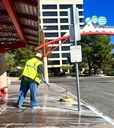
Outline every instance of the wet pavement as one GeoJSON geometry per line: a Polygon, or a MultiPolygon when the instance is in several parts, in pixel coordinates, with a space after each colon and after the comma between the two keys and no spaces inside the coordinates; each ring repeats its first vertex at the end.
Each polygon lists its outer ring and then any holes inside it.
{"type": "Polygon", "coordinates": [[[0,97],[0,127],[4,127],[13,128],[17,127],[17,128],[21,127],[38,128],[114,128],[114,125],[113,120],[100,114],[93,109],[91,109],[91,107],[85,103],[81,101],[81,110],[79,113],[78,108],[78,104],[75,96],[68,92],[66,93],[62,93],[62,95],[58,95],[62,92],[65,92],[65,90],[59,86],[54,83],[50,83],[50,86],[53,91],[50,91],[47,86],[43,84],[39,86],[39,97],[38,95],[39,104],[40,108],[33,110],[30,106],[29,92],[28,94],[23,105],[20,109],[16,107],[16,103],[18,98],[19,90],[19,85],[12,85],[12,83],[9,87],[9,94],[3,97],[0,97]],[[74,100],[70,102],[60,102],[60,98],[64,96],[68,96],[73,98],[74,100]]]}

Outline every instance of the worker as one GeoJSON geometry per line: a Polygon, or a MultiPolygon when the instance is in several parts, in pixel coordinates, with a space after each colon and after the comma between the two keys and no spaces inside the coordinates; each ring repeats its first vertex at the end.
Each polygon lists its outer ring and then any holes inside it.
{"type": "Polygon", "coordinates": [[[28,60],[25,65],[24,69],[21,76],[21,83],[20,87],[19,98],[17,104],[18,108],[21,108],[25,98],[29,89],[30,89],[30,96],[31,108],[35,109],[38,108],[39,108],[38,103],[38,98],[37,100],[38,92],[38,85],[42,82],[46,82],[44,78],[43,77],[43,65],[42,58],[43,58],[41,53],[37,53],[33,58],[28,60]]]}

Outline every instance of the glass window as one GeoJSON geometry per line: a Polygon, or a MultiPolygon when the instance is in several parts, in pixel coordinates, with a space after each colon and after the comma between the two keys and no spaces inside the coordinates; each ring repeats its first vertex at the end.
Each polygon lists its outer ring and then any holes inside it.
{"type": "Polygon", "coordinates": [[[42,9],[57,9],[57,5],[42,5],[42,9]]]}
{"type": "Polygon", "coordinates": [[[83,18],[80,18],[79,21],[80,22],[82,23],[83,22],[83,18]]]}
{"type": "Polygon", "coordinates": [[[68,30],[69,28],[69,26],[67,25],[62,25],[61,28],[61,30],[68,30]]]}
{"type": "Polygon", "coordinates": [[[58,19],[43,19],[43,23],[58,23],[58,19]]]}
{"type": "Polygon", "coordinates": [[[79,16],[83,16],[83,12],[81,11],[79,11],[79,16]]]}
{"type": "Polygon", "coordinates": [[[61,37],[65,35],[67,33],[63,32],[61,33],[61,37]]]}
{"type": "Polygon", "coordinates": [[[51,55],[50,53],[50,58],[59,58],[59,53],[52,53],[51,55]]]}
{"type": "Polygon", "coordinates": [[[70,56],[70,53],[62,53],[62,57],[65,58],[63,57],[68,58],[66,57],[70,56]]]}
{"type": "Polygon", "coordinates": [[[80,25],[80,28],[83,29],[84,25],[80,25]]]}
{"type": "Polygon", "coordinates": [[[82,4],[78,4],[75,6],[79,9],[82,9],[82,4]]]}
{"type": "Polygon", "coordinates": [[[70,50],[70,46],[62,46],[62,51],[66,51],[70,50]]]}
{"type": "Polygon", "coordinates": [[[61,18],[60,21],[60,23],[68,23],[68,18],[61,18]]]}
{"type": "Polygon", "coordinates": [[[44,30],[58,30],[58,26],[54,25],[56,26],[52,25],[54,26],[43,26],[43,28],[47,28],[44,30]]]}
{"type": "MultiPolygon", "coordinates": [[[[67,9],[72,7],[72,5],[60,5],[59,8],[62,9],[67,9]]],[[[75,6],[79,9],[82,9],[82,4],[78,4],[75,6]]]]}
{"type": "Polygon", "coordinates": [[[60,63],[60,61],[59,60],[55,60],[53,61],[48,61],[48,65],[59,65],[60,63]]]}
{"type": "Polygon", "coordinates": [[[69,64],[68,60],[62,60],[62,64],[69,64]]]}
{"type": "Polygon", "coordinates": [[[57,12],[43,12],[43,16],[57,16],[57,12]]]}
{"type": "Polygon", "coordinates": [[[58,33],[45,33],[45,36],[48,37],[58,37],[58,33]]]}
{"type": "Polygon", "coordinates": [[[60,12],[60,16],[68,16],[68,12],[60,12]]]}
{"type": "Polygon", "coordinates": [[[65,5],[60,5],[59,8],[62,9],[67,9],[72,7],[72,5],[67,5],[63,4],[65,5]]]}

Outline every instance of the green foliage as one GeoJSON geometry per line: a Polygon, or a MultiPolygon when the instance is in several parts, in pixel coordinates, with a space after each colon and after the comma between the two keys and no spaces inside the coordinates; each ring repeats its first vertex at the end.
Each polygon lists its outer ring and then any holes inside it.
{"type": "Polygon", "coordinates": [[[108,71],[105,73],[109,76],[114,76],[114,71],[108,71]]]}
{"type": "Polygon", "coordinates": [[[66,65],[59,67],[65,71],[67,71],[67,70],[72,68],[72,66],[70,65],[66,65]]]}
{"type": "Polygon", "coordinates": [[[56,75],[59,76],[66,76],[65,72],[60,72],[56,75]]]}
{"type": "Polygon", "coordinates": [[[6,70],[9,71],[15,71],[15,67],[14,69],[15,65],[15,60],[12,55],[11,55],[7,53],[5,54],[6,62],[6,70]]]}
{"type": "Polygon", "coordinates": [[[89,73],[90,75],[93,69],[94,73],[95,74],[96,74],[98,69],[104,69],[104,67],[105,67],[112,62],[112,53],[111,55],[112,47],[110,43],[109,45],[110,40],[111,40],[110,36],[102,35],[89,35],[87,36],[82,36],[82,38],[80,42],[78,42],[82,45],[82,49],[83,61],[82,63],[87,63],[89,68],[89,73]]]}
{"type": "Polygon", "coordinates": [[[37,52],[33,49],[36,47],[30,46],[26,47],[28,48],[21,48],[14,50],[8,51],[8,53],[6,55],[6,65],[7,71],[11,72],[12,71],[16,71],[17,70],[17,66],[19,66],[23,69],[24,66],[27,60],[33,57],[36,53],[37,52]]]}

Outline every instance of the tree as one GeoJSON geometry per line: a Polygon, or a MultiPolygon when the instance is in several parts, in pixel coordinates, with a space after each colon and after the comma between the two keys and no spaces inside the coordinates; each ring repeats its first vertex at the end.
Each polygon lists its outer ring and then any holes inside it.
{"type": "Polygon", "coordinates": [[[72,68],[72,66],[67,64],[68,65],[64,65],[60,67],[63,71],[64,72],[66,72],[72,68]]]}
{"type": "Polygon", "coordinates": [[[19,66],[23,69],[24,66],[26,61],[31,58],[36,54],[36,51],[34,49],[36,48],[32,46],[28,46],[27,48],[21,48],[14,50],[7,51],[9,52],[6,54],[6,64],[7,70],[11,72],[12,71],[16,71],[17,70],[17,66],[19,66]]]}
{"type": "Polygon", "coordinates": [[[82,50],[83,60],[84,64],[86,62],[88,64],[89,70],[89,74],[90,76],[93,70],[94,75],[95,74],[96,74],[98,69],[102,69],[103,70],[105,66],[109,65],[112,61],[112,55],[111,50],[112,52],[112,47],[110,43],[109,45],[110,40],[111,40],[110,36],[102,35],[89,35],[87,36],[82,36],[82,38],[80,42],[82,46],[82,50]]]}
{"type": "Polygon", "coordinates": [[[15,65],[15,59],[13,58],[14,57],[9,54],[7,52],[5,56],[6,60],[6,71],[10,72],[16,70],[14,69],[15,65]]]}

